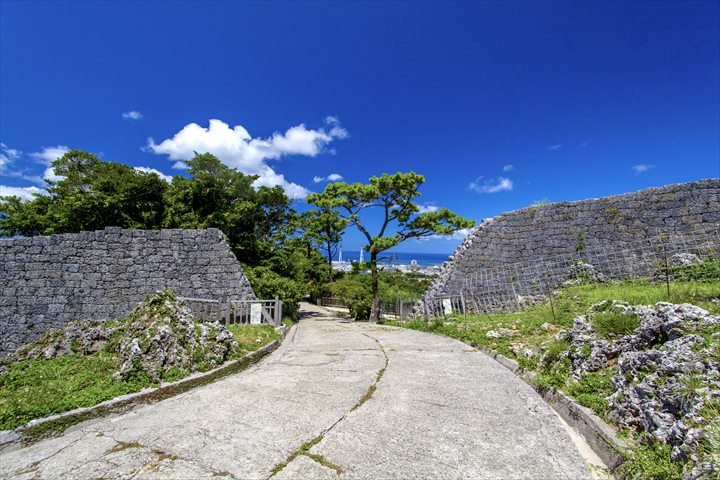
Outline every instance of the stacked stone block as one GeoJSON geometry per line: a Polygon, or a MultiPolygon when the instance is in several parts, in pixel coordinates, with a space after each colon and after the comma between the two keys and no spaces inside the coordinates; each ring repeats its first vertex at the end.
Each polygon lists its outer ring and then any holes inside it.
{"type": "MultiPolygon", "coordinates": [[[[525,266],[530,267],[550,258],[579,255],[584,251],[625,248],[630,250],[659,236],[672,236],[717,232],[720,225],[720,179],[710,179],[689,183],[672,185],[598,199],[538,205],[507,213],[485,221],[470,234],[445,265],[425,296],[425,301],[457,295],[465,288],[465,280],[483,269],[525,266]]],[[[516,281],[524,282],[520,275],[516,281]]],[[[602,270],[604,265],[595,265],[602,270]]]]}
{"type": "Polygon", "coordinates": [[[253,291],[222,233],[218,229],[196,230],[125,230],[110,226],[102,231],[0,240],[0,357],[17,348],[40,337],[46,331],[62,327],[70,320],[112,318],[127,315],[146,294],[165,288],[173,289],[178,296],[221,299],[255,299],[253,291]]]}

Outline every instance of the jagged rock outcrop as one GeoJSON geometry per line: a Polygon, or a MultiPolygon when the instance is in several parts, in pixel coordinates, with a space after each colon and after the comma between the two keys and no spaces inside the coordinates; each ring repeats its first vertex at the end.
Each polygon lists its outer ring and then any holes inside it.
{"type": "Polygon", "coordinates": [[[228,330],[217,322],[212,323],[200,322],[193,317],[188,309],[179,302],[172,291],[164,290],[149,295],[135,307],[128,317],[104,321],[83,321],[73,322],[61,329],[49,333],[36,342],[20,349],[8,357],[7,361],[16,361],[26,358],[53,358],[69,354],[90,355],[104,351],[118,356],[118,370],[113,377],[118,380],[126,379],[138,375],[146,375],[154,381],[159,381],[169,376],[174,378],[195,371],[204,371],[220,365],[233,355],[238,349],[238,344],[228,330]]]}
{"type": "Polygon", "coordinates": [[[699,307],[687,304],[658,303],[654,306],[630,306],[622,302],[610,301],[593,305],[587,314],[576,318],[571,330],[561,335],[571,346],[568,355],[572,362],[570,377],[578,381],[584,373],[609,368],[613,369],[612,384],[613,393],[608,397],[609,417],[617,425],[646,433],[651,441],[663,442],[673,447],[672,456],[674,460],[688,462],[691,467],[684,478],[693,479],[720,472],[720,463],[705,453],[702,445],[709,435],[720,436],[720,423],[717,406],[720,401],[720,316],[713,315],[699,307]],[[602,314],[614,319],[620,325],[627,325],[623,317],[637,321],[637,327],[629,334],[600,334],[596,323],[602,314]]]}

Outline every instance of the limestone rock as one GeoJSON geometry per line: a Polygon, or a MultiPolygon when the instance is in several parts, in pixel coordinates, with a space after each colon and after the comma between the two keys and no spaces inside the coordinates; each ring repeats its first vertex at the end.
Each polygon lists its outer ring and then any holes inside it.
{"type": "Polygon", "coordinates": [[[695,305],[660,302],[653,306],[633,306],[614,301],[593,305],[586,314],[575,319],[571,330],[563,336],[572,345],[567,354],[572,362],[570,377],[578,381],[585,372],[594,372],[617,363],[616,372],[612,377],[613,393],[607,398],[610,409],[608,416],[617,425],[647,433],[651,439],[673,446],[673,459],[690,463],[684,479],[705,478],[697,472],[717,472],[720,467],[716,460],[706,456],[700,447],[706,433],[703,427],[708,421],[717,419],[703,418],[704,407],[720,401],[720,342],[712,335],[706,335],[710,328],[720,325],[720,318],[695,305]],[[639,324],[632,333],[611,339],[599,338],[593,327],[592,316],[604,312],[637,316],[639,324]]]}

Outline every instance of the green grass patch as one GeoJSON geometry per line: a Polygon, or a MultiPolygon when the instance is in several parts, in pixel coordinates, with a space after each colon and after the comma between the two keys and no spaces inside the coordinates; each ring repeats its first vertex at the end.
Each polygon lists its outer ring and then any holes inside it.
{"type": "Polygon", "coordinates": [[[612,392],[611,372],[605,371],[601,372],[586,373],[578,382],[573,382],[569,384],[566,390],[568,394],[575,398],[580,404],[591,409],[597,414],[602,417],[608,412],[608,403],[606,399],[612,392]]]}
{"type": "Polygon", "coordinates": [[[631,334],[640,324],[640,320],[637,315],[612,312],[600,312],[592,315],[592,324],[595,331],[601,338],[612,338],[631,334]]]}
{"type": "Polygon", "coordinates": [[[113,355],[101,352],[90,356],[69,355],[52,359],[36,359],[24,360],[10,366],[8,371],[0,377],[0,429],[11,429],[24,424],[33,419],[82,407],[88,407],[124,394],[136,392],[152,384],[148,378],[132,378],[127,381],[114,381],[112,376],[117,370],[118,358],[113,355]]]}
{"type": "MultiPolygon", "coordinates": [[[[27,359],[10,365],[7,371],[0,376],[0,430],[15,428],[34,419],[83,407],[89,407],[125,394],[137,392],[147,387],[159,385],[148,376],[141,374],[126,380],[113,380],[113,374],[118,371],[118,356],[105,348],[99,353],[85,356],[73,354],[51,359],[27,359]]],[[[241,357],[248,352],[255,351],[280,337],[271,325],[232,325],[228,327],[240,347],[233,358],[241,357]]],[[[164,374],[162,380],[172,382],[184,378],[189,372],[174,365],[164,374]]],[[[211,366],[205,361],[203,349],[195,349],[196,369],[201,372],[209,370],[211,366]]]]}
{"type": "Polygon", "coordinates": [[[651,480],[678,480],[682,478],[683,468],[683,464],[672,460],[671,456],[672,446],[656,442],[651,444],[640,444],[635,447],[628,457],[627,461],[620,466],[620,471],[624,478],[633,478],[651,480]]]}
{"type": "Polygon", "coordinates": [[[263,347],[271,342],[280,338],[280,336],[273,326],[269,325],[232,324],[226,326],[240,346],[240,351],[237,355],[241,356],[250,351],[255,351],[263,347]]]}

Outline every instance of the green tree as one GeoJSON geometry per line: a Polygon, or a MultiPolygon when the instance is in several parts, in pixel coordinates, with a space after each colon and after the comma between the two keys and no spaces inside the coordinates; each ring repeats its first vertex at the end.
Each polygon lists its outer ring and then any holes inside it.
{"type": "Polygon", "coordinates": [[[333,279],[332,259],[337,252],[339,244],[342,240],[343,233],[348,224],[347,219],[341,217],[337,211],[326,207],[321,207],[317,210],[310,210],[302,215],[302,226],[306,239],[312,243],[321,251],[326,255],[329,281],[333,279]]]}
{"type": "Polygon", "coordinates": [[[63,178],[56,182],[49,182],[48,194],[37,197],[31,201],[21,202],[19,198],[8,197],[0,201],[0,235],[6,236],[19,235],[27,236],[97,230],[109,226],[152,229],[160,227],[164,216],[165,202],[164,197],[169,185],[157,175],[140,172],[129,166],[112,162],[105,162],[87,152],[72,150],[53,162],[55,173],[63,178]]]}
{"type": "Polygon", "coordinates": [[[170,228],[217,228],[223,231],[238,260],[252,266],[257,266],[272,255],[296,229],[295,213],[290,207],[291,202],[280,186],[253,188],[253,182],[259,177],[244,174],[223,164],[218,158],[209,153],[197,154],[187,162],[190,178],[175,176],[167,196],[167,212],[162,226],[170,228]]]}
{"type": "Polygon", "coordinates": [[[398,172],[392,175],[384,174],[379,177],[371,177],[368,184],[357,183],[349,184],[342,182],[329,184],[322,193],[309,195],[306,201],[323,209],[336,209],[341,217],[356,227],[366,237],[368,244],[364,249],[370,253],[371,284],[373,299],[370,320],[376,322],[380,320],[380,299],[377,262],[378,264],[379,254],[411,238],[419,238],[437,234],[451,234],[459,229],[472,227],[475,223],[458,215],[445,208],[432,212],[419,214],[419,207],[412,201],[420,195],[419,188],[425,181],[424,177],[413,172],[405,173],[398,172]],[[367,220],[361,219],[361,214],[376,208],[382,212],[379,232],[375,235],[370,233],[367,220]]]}

